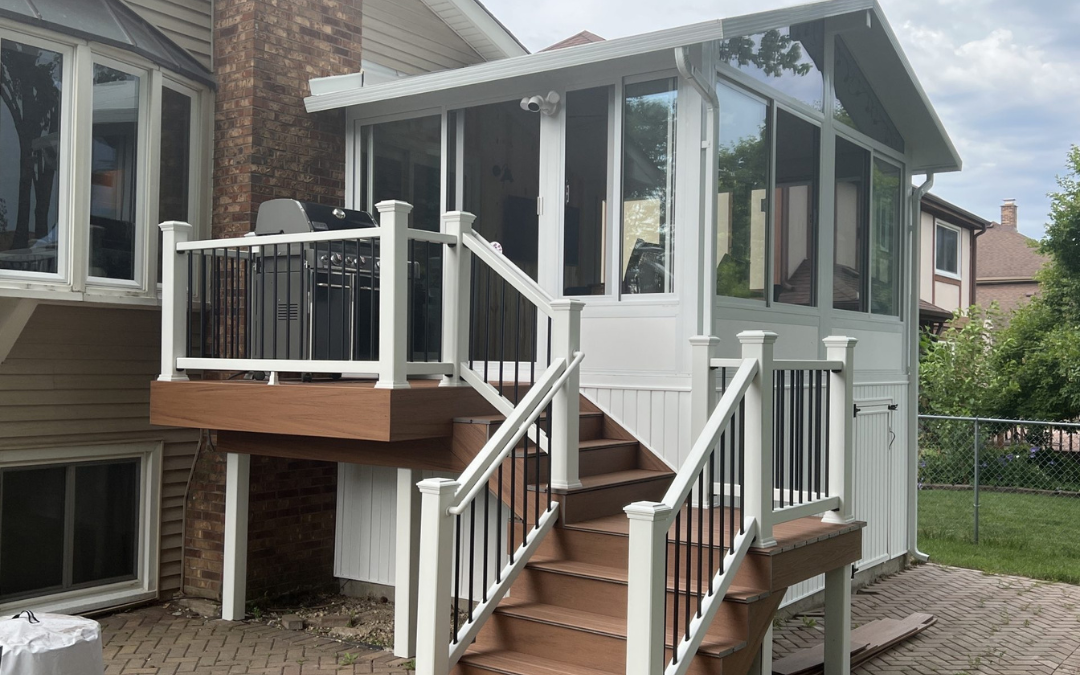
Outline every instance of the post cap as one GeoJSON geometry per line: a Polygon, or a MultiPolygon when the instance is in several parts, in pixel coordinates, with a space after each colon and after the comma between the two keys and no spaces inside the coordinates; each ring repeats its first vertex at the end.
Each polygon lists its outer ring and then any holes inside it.
{"type": "Polygon", "coordinates": [[[380,202],[375,205],[376,209],[381,213],[395,212],[400,213],[409,213],[413,210],[413,206],[407,202],[396,200],[386,200],[380,202]]]}
{"type": "Polygon", "coordinates": [[[631,503],[623,508],[629,520],[633,520],[654,522],[666,517],[671,513],[671,509],[665,504],[657,502],[643,501],[631,503]]]}
{"type": "Polygon", "coordinates": [[[465,211],[450,211],[444,213],[442,217],[443,221],[450,221],[473,222],[476,218],[475,214],[465,211]]]}
{"type": "Polygon", "coordinates": [[[421,493],[438,495],[453,494],[461,484],[451,479],[441,478],[430,478],[418,482],[417,486],[421,493]]]}
{"type": "Polygon", "coordinates": [[[857,344],[858,340],[857,338],[845,336],[828,336],[822,339],[822,341],[825,346],[831,348],[835,347],[846,348],[852,348],[857,344]]]}
{"type": "Polygon", "coordinates": [[[772,331],[756,330],[749,330],[738,333],[737,337],[742,344],[770,344],[775,343],[778,338],[778,334],[772,331]]]}
{"type": "Polygon", "coordinates": [[[554,299],[550,304],[553,311],[582,311],[585,306],[584,302],[578,299],[562,298],[554,299]]]}
{"type": "Polygon", "coordinates": [[[180,221],[166,221],[159,224],[159,229],[163,232],[173,231],[190,233],[193,229],[192,225],[188,223],[180,221]]]}
{"type": "Polygon", "coordinates": [[[690,344],[693,346],[713,346],[720,343],[720,338],[713,336],[697,335],[699,336],[693,336],[689,338],[690,344]]]}

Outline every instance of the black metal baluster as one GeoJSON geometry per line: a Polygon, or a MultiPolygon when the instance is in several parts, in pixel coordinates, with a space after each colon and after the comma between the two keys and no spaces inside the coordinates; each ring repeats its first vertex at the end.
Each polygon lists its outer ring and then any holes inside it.
{"type": "Polygon", "coordinates": [[[537,328],[538,315],[537,317],[538,309],[536,305],[532,305],[532,311],[533,315],[531,324],[533,335],[533,346],[532,350],[533,354],[533,358],[530,364],[530,383],[535,384],[536,380],[535,373],[536,365],[539,357],[538,348],[538,332],[537,328]]]}
{"type": "Polygon", "coordinates": [[[795,505],[795,483],[797,472],[797,458],[795,452],[796,425],[797,413],[795,392],[796,388],[795,382],[796,376],[796,371],[791,371],[790,376],[789,410],[790,420],[788,423],[790,436],[788,440],[789,445],[788,450],[790,459],[788,477],[788,505],[795,505]]]}
{"type": "Polygon", "coordinates": [[[415,323],[413,319],[414,311],[413,313],[414,304],[417,300],[414,293],[411,271],[411,261],[415,259],[415,240],[410,239],[407,241],[406,282],[406,303],[407,311],[406,334],[406,347],[407,361],[414,361],[413,355],[415,340],[415,323]]]}
{"type": "MultiPolygon", "coordinates": [[[[674,524],[674,579],[673,610],[673,618],[672,639],[673,653],[672,664],[678,663],[677,659],[679,639],[680,596],[679,589],[680,554],[681,512],[681,508],[676,512],[674,524]]],[[[668,540],[665,533],[665,547],[668,540]]],[[[665,587],[667,582],[665,578],[665,587]]]]}
{"type": "MultiPolygon", "coordinates": [[[[831,397],[832,377],[826,377],[825,388],[825,440],[824,444],[825,462],[826,467],[830,466],[830,436],[831,412],[831,397]]],[[[830,472],[827,468],[823,473],[824,479],[824,491],[827,496],[830,490],[829,481],[829,476],[830,472]]]]}
{"type": "MultiPolygon", "coordinates": [[[[739,404],[739,424],[740,434],[738,450],[739,454],[738,462],[740,494],[745,494],[745,399],[739,404]]],[[[745,534],[745,520],[740,513],[739,524],[739,530],[740,534],[745,534]]],[[[732,536],[734,542],[734,532],[732,536]]]]}
{"type": "MultiPolygon", "coordinates": [[[[467,320],[472,324],[474,317],[480,316],[479,310],[479,288],[477,284],[477,264],[474,260],[470,266],[470,284],[471,306],[471,316],[467,320]]],[[[470,325],[469,336],[469,342],[468,361],[470,370],[474,369],[474,357],[477,347],[476,343],[479,330],[473,330],[475,326],[470,325]]]]}
{"type": "Polygon", "coordinates": [[[379,298],[376,294],[377,287],[381,291],[381,277],[377,280],[376,275],[379,270],[378,257],[381,252],[381,239],[370,239],[370,262],[369,315],[368,328],[369,338],[368,342],[370,351],[368,356],[369,360],[378,360],[379,348],[378,340],[379,332],[376,328],[376,319],[379,315],[378,310],[379,298]]]}
{"type": "Polygon", "coordinates": [[[266,287],[266,265],[264,248],[260,246],[259,284],[260,304],[258,305],[261,318],[257,323],[258,327],[259,341],[258,358],[265,359],[265,329],[267,324],[270,323],[266,314],[268,303],[266,298],[267,294],[266,287]]]}
{"type": "MultiPolygon", "coordinates": [[[[287,244],[286,265],[286,298],[284,323],[285,327],[285,358],[293,358],[291,339],[292,329],[292,324],[291,301],[293,297],[292,292],[292,272],[293,256],[291,255],[293,246],[292,244],[287,244]]],[[[275,316],[275,326],[280,320],[281,316],[275,316]]]]}
{"type": "Polygon", "coordinates": [[[482,601],[487,602],[489,546],[490,498],[490,489],[485,489],[484,509],[483,552],[482,577],[482,601]]]}
{"type": "Polygon", "coordinates": [[[341,259],[340,262],[340,307],[341,329],[341,348],[339,353],[335,355],[329,355],[332,357],[336,356],[337,360],[347,360],[347,354],[349,321],[348,318],[349,298],[352,290],[347,277],[346,268],[347,270],[346,256],[348,249],[345,240],[339,240],[336,243],[340,250],[341,259]]]}
{"type": "MultiPolygon", "coordinates": [[[[511,525],[517,518],[516,485],[516,468],[517,464],[516,451],[511,451],[510,456],[510,494],[511,516],[511,525]]],[[[514,552],[516,548],[515,546],[516,536],[510,532],[508,544],[510,549],[509,558],[511,565],[515,559],[514,552]]],[[[527,436],[526,438],[526,448],[527,446],[527,436]]]]}
{"type": "Polygon", "coordinates": [[[703,563],[704,526],[704,506],[702,503],[704,495],[704,467],[698,475],[697,543],[696,542],[697,554],[697,573],[698,573],[696,590],[697,598],[697,617],[701,618],[703,594],[702,596],[703,563]]]}
{"type": "MultiPolygon", "coordinates": [[[[534,512],[536,519],[534,527],[538,527],[541,512],[540,505],[542,475],[541,468],[541,447],[539,442],[540,434],[538,429],[535,453],[536,460],[535,469],[535,476],[536,486],[534,496],[534,512]]],[[[550,453],[550,427],[549,425],[548,442],[550,453]]],[[[550,474],[547,483],[550,490],[550,474]]],[[[550,421],[550,407],[549,405],[548,416],[550,421]]],[[[550,472],[550,462],[549,464],[549,474],[550,472]]],[[[537,423],[540,422],[538,417],[537,423]]]]}
{"type": "MultiPolygon", "coordinates": [[[[191,347],[192,325],[192,316],[194,305],[193,293],[194,287],[194,266],[192,252],[186,254],[188,286],[187,287],[187,310],[185,340],[185,349],[184,353],[189,357],[194,356],[191,347]]],[[[170,282],[175,284],[175,278],[170,282]]],[[[178,255],[175,251],[171,255],[178,255]]],[[[169,279],[165,281],[169,284],[169,279]]]]}
{"type": "MultiPolygon", "coordinates": [[[[708,584],[708,593],[711,597],[713,593],[714,564],[715,530],[715,486],[716,482],[715,467],[715,461],[717,449],[715,446],[709,456],[708,465],[709,478],[708,491],[709,526],[708,543],[709,548],[708,555],[709,569],[708,584]]],[[[720,447],[723,443],[722,439],[720,447]]]]}
{"type": "Polygon", "coordinates": [[[453,633],[452,640],[455,645],[458,641],[459,619],[458,603],[460,602],[461,594],[460,586],[461,584],[461,546],[462,532],[461,515],[457,514],[455,518],[455,554],[453,567],[455,571],[455,582],[454,601],[452,604],[453,626],[453,633]]]}
{"type": "Polygon", "coordinates": [[[332,305],[333,269],[332,268],[332,242],[328,241],[326,243],[325,265],[326,279],[326,289],[324,341],[325,343],[324,359],[330,359],[332,355],[331,342],[331,328],[332,324],[331,319],[333,310],[332,305]]]}
{"type": "Polygon", "coordinates": [[[804,371],[793,371],[793,379],[797,380],[797,386],[794,391],[797,404],[795,408],[796,415],[796,433],[794,438],[795,450],[795,455],[798,461],[798,469],[795,479],[795,486],[799,491],[799,504],[805,503],[805,492],[803,482],[803,478],[805,470],[805,458],[803,453],[804,409],[803,385],[804,381],[804,371]]]}
{"type": "Polygon", "coordinates": [[[475,497],[470,503],[469,509],[470,513],[469,555],[469,563],[468,598],[469,602],[468,619],[469,623],[473,621],[475,574],[475,540],[476,526],[475,517],[476,501],[475,497]]]}
{"type": "MultiPolygon", "coordinates": [[[[721,493],[721,502],[724,509],[721,512],[720,519],[721,523],[720,542],[722,549],[725,543],[724,532],[724,523],[726,519],[730,517],[734,510],[734,479],[731,480],[730,488],[726,488],[724,452],[728,442],[728,438],[731,434],[731,423],[729,422],[728,427],[721,433],[719,447],[721,454],[719,458],[719,475],[717,479],[723,490],[730,494],[730,497],[726,497],[724,492],[721,493]]],[[[721,551],[721,567],[723,570],[724,562],[724,553],[721,551]]]]}
{"type": "MultiPolygon", "coordinates": [[[[738,421],[733,415],[729,428],[728,434],[730,437],[731,449],[729,461],[729,472],[731,483],[731,491],[733,497],[735,493],[735,486],[736,466],[735,464],[738,427],[738,421]]],[[[728,544],[727,549],[729,553],[734,550],[735,511],[733,498],[728,513],[728,544]]],[[[744,507],[745,493],[740,490],[740,512],[744,507]]]]}
{"type": "MultiPolygon", "coordinates": [[[[509,317],[506,311],[506,292],[507,282],[503,278],[501,288],[499,308],[500,312],[499,319],[499,342],[500,346],[499,363],[499,371],[500,393],[503,393],[504,381],[504,372],[506,345],[506,319],[509,317]]],[[[514,401],[516,406],[517,400],[514,401]]]]}
{"type": "MultiPolygon", "coordinates": [[[[496,502],[497,506],[496,517],[496,540],[495,555],[496,563],[495,567],[496,581],[501,583],[501,577],[502,557],[504,553],[502,549],[502,534],[501,511],[503,503],[503,470],[504,462],[500,462],[497,473],[497,498],[496,502]]],[[[511,462],[513,462],[513,457],[511,456],[511,462]]]]}
{"type": "Polygon", "coordinates": [[[520,382],[521,342],[523,323],[521,312],[521,292],[515,293],[516,304],[515,311],[516,324],[515,329],[514,354],[514,397],[515,403],[520,400],[519,386],[520,382]]]}
{"type": "Polygon", "coordinates": [[[776,450],[776,454],[780,460],[776,486],[779,488],[780,494],[779,504],[782,509],[785,505],[784,492],[785,477],[784,464],[784,460],[786,448],[784,396],[785,392],[785,372],[782,370],[777,371],[779,381],[778,390],[779,402],[777,418],[777,425],[779,430],[778,437],[778,446],[776,450]]]}
{"type": "Polygon", "coordinates": [[[816,421],[815,432],[813,441],[816,467],[814,474],[814,479],[815,491],[817,499],[821,499],[821,475],[823,470],[821,449],[822,427],[822,382],[823,372],[819,370],[815,372],[814,416],[816,421]]]}
{"type": "Polygon", "coordinates": [[[486,276],[487,280],[485,284],[485,301],[482,314],[485,322],[484,341],[484,381],[489,383],[490,345],[490,332],[491,328],[490,305],[491,281],[492,269],[486,268],[487,272],[486,276]]]}
{"type": "Polygon", "coordinates": [[[688,639],[689,635],[691,608],[691,603],[692,561],[692,549],[691,544],[693,523],[692,516],[692,499],[688,498],[686,505],[687,512],[686,527],[686,558],[685,581],[685,589],[686,601],[684,605],[684,639],[688,639]]]}
{"type": "Polygon", "coordinates": [[[229,248],[222,248],[223,257],[222,268],[221,316],[222,328],[221,357],[226,358],[231,358],[229,347],[230,343],[230,325],[231,321],[230,310],[230,285],[231,277],[229,269],[229,248]]]}
{"type": "MultiPolygon", "coordinates": [[[[524,440],[524,453],[522,459],[522,510],[522,533],[521,542],[524,546],[526,539],[526,533],[528,530],[528,519],[529,495],[528,491],[529,485],[529,464],[528,459],[529,445],[527,434],[523,436],[524,440]]],[[[536,448],[539,449],[539,443],[536,448]]]]}

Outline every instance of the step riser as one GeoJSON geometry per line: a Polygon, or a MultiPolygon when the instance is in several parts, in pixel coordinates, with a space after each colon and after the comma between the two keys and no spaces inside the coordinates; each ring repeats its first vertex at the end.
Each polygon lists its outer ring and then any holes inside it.
{"type": "Polygon", "coordinates": [[[584,477],[593,476],[613,472],[631,470],[638,468],[638,449],[636,444],[584,450],[579,451],[579,476],[584,477]]]}
{"type": "Polygon", "coordinates": [[[562,523],[574,523],[610,515],[623,513],[623,508],[628,504],[638,501],[661,501],[672,480],[670,476],[650,480],[619,485],[614,485],[587,491],[561,495],[559,499],[562,503],[562,523]]]}

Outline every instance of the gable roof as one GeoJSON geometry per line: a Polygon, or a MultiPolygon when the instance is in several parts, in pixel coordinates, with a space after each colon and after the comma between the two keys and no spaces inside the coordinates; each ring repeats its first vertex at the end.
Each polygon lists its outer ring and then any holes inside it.
{"type": "Polygon", "coordinates": [[[991,226],[991,222],[968,211],[931,193],[926,193],[921,202],[922,210],[950,223],[973,231],[977,230],[984,231],[991,226]]]}
{"type": "Polygon", "coordinates": [[[74,2],[59,0],[0,0],[0,16],[87,40],[110,45],[139,55],[174,72],[212,86],[214,82],[212,75],[198,60],[163,34],[160,30],[119,0],[78,0],[74,2]]]}
{"type": "Polygon", "coordinates": [[[914,73],[876,0],[828,0],[822,2],[766,12],[705,22],[628,37],[580,45],[573,48],[546,51],[474,65],[454,70],[415,76],[361,88],[353,75],[313,79],[310,85],[314,94],[305,100],[307,110],[311,112],[426,96],[428,105],[439,103],[430,97],[434,93],[500,84],[512,80],[573,68],[587,68],[600,63],[651,55],[674,62],[674,49],[699,43],[749,35],[811,21],[848,17],[846,24],[860,27],[844,33],[845,44],[855,57],[868,80],[873,83],[888,83],[874,90],[912,150],[912,173],[958,171],[963,163],[914,73]]]}
{"type": "Polygon", "coordinates": [[[545,48],[540,51],[548,51],[572,47],[587,44],[605,41],[603,38],[587,30],[584,30],[580,32],[545,48]]]}
{"type": "Polygon", "coordinates": [[[1014,228],[994,222],[979,239],[978,248],[976,282],[983,282],[1013,280],[1034,280],[1034,276],[1048,260],[1033,246],[1038,242],[1021,234],[1014,228]]]}
{"type": "Polygon", "coordinates": [[[528,54],[528,49],[478,0],[423,0],[424,4],[453,30],[485,60],[490,61],[528,54]]]}

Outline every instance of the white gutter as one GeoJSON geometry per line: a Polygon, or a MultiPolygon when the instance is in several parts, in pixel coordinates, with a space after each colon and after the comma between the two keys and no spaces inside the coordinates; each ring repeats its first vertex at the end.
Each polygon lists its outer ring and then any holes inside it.
{"type": "MultiPolygon", "coordinates": [[[[716,152],[719,99],[716,91],[693,65],[690,59],[690,47],[682,46],[674,50],[675,61],[679,74],[701,95],[706,107],[706,138],[702,147],[704,172],[698,194],[705,195],[703,215],[704,227],[699,227],[700,266],[698,278],[707,280],[705,285],[700,289],[702,293],[697,330],[697,335],[712,335],[715,331],[713,324],[714,297],[716,285],[713,276],[716,272],[716,252],[711,234],[716,221],[716,198],[707,196],[716,191],[711,187],[716,176],[716,152]]],[[[706,43],[712,49],[712,43],[706,43]]]]}
{"type": "Polygon", "coordinates": [[[928,173],[924,182],[913,190],[911,226],[909,237],[911,256],[909,279],[909,314],[909,378],[907,408],[908,438],[909,447],[907,484],[908,490],[908,551],[910,556],[920,562],[928,562],[929,556],[918,549],[918,410],[920,341],[918,334],[920,289],[919,285],[920,271],[919,266],[921,251],[921,201],[934,185],[934,173],[928,173]]]}

